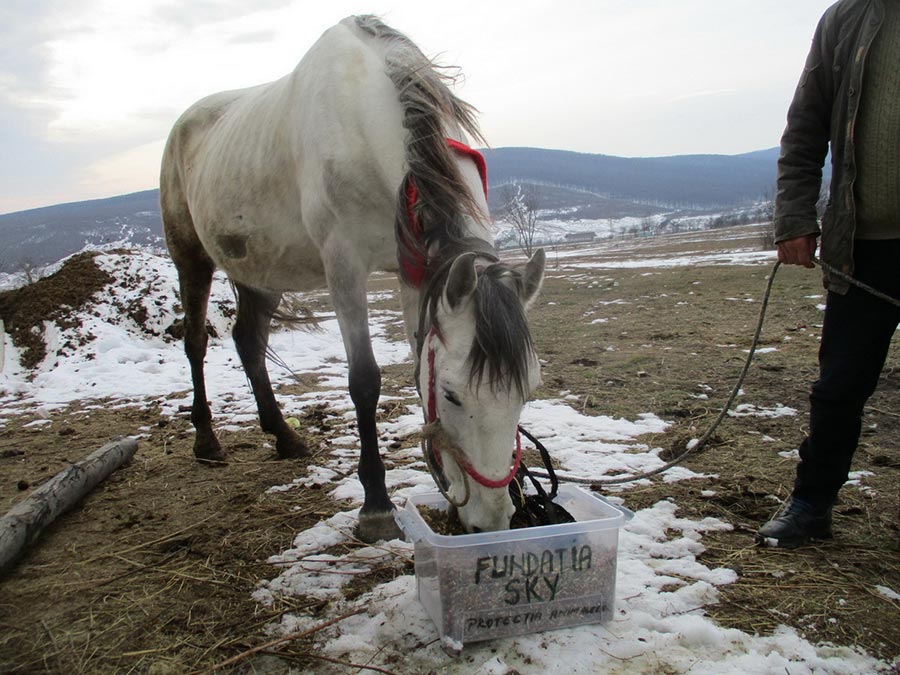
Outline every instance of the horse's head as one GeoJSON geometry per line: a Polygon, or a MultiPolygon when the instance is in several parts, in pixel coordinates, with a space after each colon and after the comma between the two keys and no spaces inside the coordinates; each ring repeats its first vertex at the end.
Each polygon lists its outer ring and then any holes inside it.
{"type": "Polygon", "coordinates": [[[431,291],[429,307],[431,327],[421,340],[419,381],[427,422],[424,435],[431,441],[431,461],[444,476],[447,498],[458,507],[459,516],[467,532],[508,529],[514,507],[507,488],[521,456],[517,428],[523,404],[540,382],[540,368],[524,312],[536,296],[543,279],[545,256],[541,249],[526,263],[517,266],[487,260],[472,252],[459,255],[431,291]]]}

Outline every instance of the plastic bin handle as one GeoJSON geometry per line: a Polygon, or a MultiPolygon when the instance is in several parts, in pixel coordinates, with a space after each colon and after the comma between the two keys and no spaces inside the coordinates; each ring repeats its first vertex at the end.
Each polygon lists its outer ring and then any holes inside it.
{"type": "Polygon", "coordinates": [[[634,512],[626,507],[613,503],[604,496],[594,493],[589,493],[592,497],[617,510],[624,515],[625,521],[626,522],[630,521],[635,516],[634,512]]]}
{"type": "Polygon", "coordinates": [[[393,516],[396,523],[404,535],[404,540],[414,544],[425,538],[425,533],[409,512],[407,508],[395,508],[393,516]]]}
{"type": "Polygon", "coordinates": [[[611,506],[621,512],[625,518],[625,522],[627,522],[634,518],[635,514],[636,513],[626,507],[619,505],[610,503],[610,507],[611,506]]]}

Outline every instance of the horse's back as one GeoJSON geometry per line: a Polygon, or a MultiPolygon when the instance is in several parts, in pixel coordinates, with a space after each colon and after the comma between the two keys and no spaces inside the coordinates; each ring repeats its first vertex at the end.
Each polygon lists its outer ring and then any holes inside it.
{"type": "Polygon", "coordinates": [[[188,108],[174,124],[164,151],[160,182],[160,202],[167,242],[174,257],[186,242],[195,242],[220,267],[232,274],[235,262],[247,257],[240,242],[249,238],[250,232],[236,226],[247,220],[246,230],[254,230],[257,238],[264,232],[266,218],[258,211],[264,198],[249,183],[271,185],[271,179],[261,174],[261,167],[251,168],[243,155],[253,144],[246,142],[253,135],[251,129],[243,142],[236,140],[240,131],[234,123],[238,111],[268,85],[216,93],[203,98],[188,108]]]}
{"type": "Polygon", "coordinates": [[[384,53],[379,43],[355,27],[351,17],[325,32],[289,75],[265,85],[210,95],[191,106],[174,125],[165,151],[161,179],[161,201],[168,242],[193,234],[214,262],[236,280],[251,286],[281,291],[315,287],[323,281],[322,247],[337,241],[359,253],[362,263],[372,269],[390,267],[394,256],[393,221],[397,190],[404,174],[404,133],[396,91],[384,72],[384,53]]]}

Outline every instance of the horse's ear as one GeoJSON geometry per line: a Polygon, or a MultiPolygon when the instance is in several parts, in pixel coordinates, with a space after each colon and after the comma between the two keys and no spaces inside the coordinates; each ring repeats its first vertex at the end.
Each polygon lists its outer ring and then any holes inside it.
{"type": "Polygon", "coordinates": [[[527,308],[536,298],[542,284],[544,273],[546,256],[543,248],[536,251],[525,265],[522,273],[523,281],[522,302],[527,308]]]}
{"type": "Polygon", "coordinates": [[[445,288],[445,301],[450,311],[455,311],[465,303],[473,294],[477,285],[477,276],[475,266],[476,253],[468,252],[458,256],[454,261],[451,266],[445,288]]]}

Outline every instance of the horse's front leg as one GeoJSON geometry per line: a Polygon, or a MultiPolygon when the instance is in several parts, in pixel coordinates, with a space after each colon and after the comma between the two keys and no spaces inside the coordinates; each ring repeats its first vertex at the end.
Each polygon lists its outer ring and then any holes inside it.
{"type": "Polygon", "coordinates": [[[359,538],[367,542],[399,538],[401,533],[393,518],[394,507],[387,493],[385,482],[385,469],[379,452],[376,415],[381,386],[380,370],[373,353],[368,323],[366,284],[367,270],[361,265],[353,265],[353,256],[345,254],[331,257],[335,264],[326,266],[329,287],[348,359],[349,373],[349,392],[355,408],[361,447],[358,474],[364,490],[364,502],[359,515],[359,538]]]}

